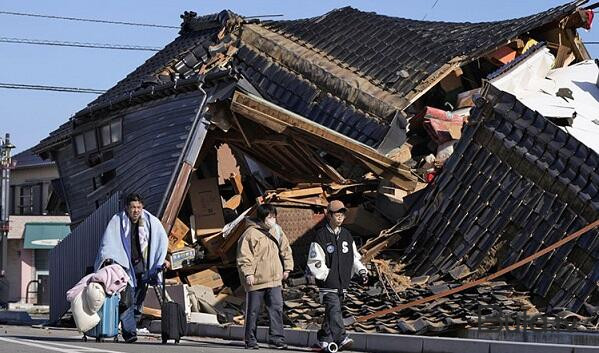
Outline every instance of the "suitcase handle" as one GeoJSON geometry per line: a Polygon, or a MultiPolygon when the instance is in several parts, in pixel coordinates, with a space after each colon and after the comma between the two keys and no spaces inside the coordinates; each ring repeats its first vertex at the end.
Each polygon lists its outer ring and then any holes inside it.
{"type": "Polygon", "coordinates": [[[165,303],[166,302],[171,302],[173,301],[170,297],[166,291],[166,281],[164,273],[166,270],[166,265],[163,264],[163,265],[159,267],[157,275],[161,273],[163,274],[162,277],[162,293],[160,293],[158,288],[154,287],[157,297],[161,305],[165,303]]]}

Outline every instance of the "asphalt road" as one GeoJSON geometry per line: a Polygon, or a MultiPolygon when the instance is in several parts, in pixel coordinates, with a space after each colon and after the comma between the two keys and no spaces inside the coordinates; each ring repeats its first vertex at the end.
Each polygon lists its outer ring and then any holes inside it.
{"type": "MultiPolygon", "coordinates": [[[[188,352],[201,353],[251,352],[245,350],[242,342],[221,340],[216,339],[191,337],[183,339],[178,345],[171,343],[165,345],[161,343],[159,335],[143,335],[136,343],[130,344],[109,342],[97,343],[93,340],[82,342],[82,335],[73,329],[41,329],[23,326],[12,326],[0,325],[0,352],[13,353],[45,353],[52,352],[75,353],[138,353],[159,352],[163,353],[188,352]]],[[[259,352],[279,352],[281,351],[268,349],[267,345],[261,345],[259,352]]],[[[286,351],[307,352],[311,350],[305,348],[295,348],[291,347],[286,351]]]]}

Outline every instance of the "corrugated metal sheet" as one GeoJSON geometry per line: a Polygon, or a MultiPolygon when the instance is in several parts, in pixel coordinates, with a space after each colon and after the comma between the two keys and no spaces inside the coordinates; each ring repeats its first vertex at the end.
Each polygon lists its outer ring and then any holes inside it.
{"type": "Polygon", "coordinates": [[[50,253],[49,265],[50,317],[50,322],[56,322],[68,310],[70,306],[66,299],[66,291],[74,286],[86,273],[86,269],[93,265],[103,233],[110,219],[121,207],[120,199],[122,193],[116,192],[83,222],[74,229],[71,234],[58,244],[50,253]]]}

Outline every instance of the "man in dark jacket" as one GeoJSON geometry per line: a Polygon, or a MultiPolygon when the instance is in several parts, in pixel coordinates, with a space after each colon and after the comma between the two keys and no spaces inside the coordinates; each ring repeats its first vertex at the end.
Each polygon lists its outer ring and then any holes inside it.
{"type": "Polygon", "coordinates": [[[335,343],[341,350],[351,347],[353,340],[346,335],[342,314],[342,303],[344,295],[354,274],[359,274],[362,284],[368,284],[368,271],[360,261],[361,257],[349,231],[341,226],[345,218],[345,214],[347,210],[342,202],[338,200],[330,201],[327,211],[327,224],[316,232],[315,237],[310,246],[309,255],[307,266],[316,279],[319,288],[321,301],[325,306],[325,317],[321,328],[317,334],[320,348],[325,351],[330,343],[335,343]]]}

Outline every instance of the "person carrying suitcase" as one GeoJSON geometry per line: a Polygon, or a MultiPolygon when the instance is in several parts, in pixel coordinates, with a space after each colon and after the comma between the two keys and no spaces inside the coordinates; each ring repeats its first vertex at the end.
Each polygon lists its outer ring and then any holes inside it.
{"type": "Polygon", "coordinates": [[[137,341],[137,321],[141,315],[139,310],[144,300],[148,284],[154,284],[159,282],[160,271],[165,263],[168,245],[168,240],[166,232],[161,223],[157,218],[144,209],[143,197],[136,193],[132,193],[127,196],[124,211],[119,212],[112,217],[106,229],[96,258],[95,265],[96,270],[108,263],[114,262],[122,266],[129,275],[130,279],[126,290],[121,293],[120,317],[123,338],[125,342],[130,343],[137,341]]]}
{"type": "Polygon", "coordinates": [[[368,273],[366,268],[360,261],[361,257],[349,231],[341,226],[345,218],[346,208],[340,200],[334,200],[329,203],[326,214],[327,224],[316,232],[314,239],[310,245],[307,265],[309,270],[314,277],[319,288],[320,301],[325,305],[325,316],[321,328],[317,333],[319,349],[332,352],[350,348],[354,341],[346,334],[342,314],[342,305],[344,296],[354,274],[358,274],[362,284],[368,284],[368,273]]]}
{"type": "Polygon", "coordinates": [[[256,336],[257,326],[257,321],[263,299],[265,301],[270,322],[269,329],[269,347],[279,349],[286,349],[282,314],[283,310],[282,281],[288,278],[290,272],[293,268],[293,259],[290,245],[286,236],[276,222],[277,211],[275,207],[269,204],[262,204],[257,209],[257,219],[251,222],[238,241],[237,254],[237,264],[241,281],[246,290],[245,349],[259,349],[256,336]]]}

